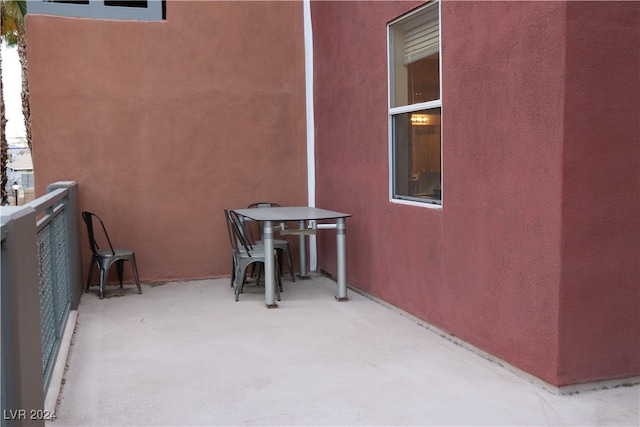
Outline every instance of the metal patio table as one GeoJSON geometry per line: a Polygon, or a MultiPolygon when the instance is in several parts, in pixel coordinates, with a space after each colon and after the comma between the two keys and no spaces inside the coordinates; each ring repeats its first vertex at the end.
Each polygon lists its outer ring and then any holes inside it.
{"type": "MultiPolygon", "coordinates": [[[[274,223],[297,221],[299,225],[298,230],[290,230],[287,234],[299,234],[300,243],[299,247],[300,255],[300,277],[307,277],[306,266],[305,235],[315,233],[316,228],[323,229],[331,228],[336,230],[337,262],[337,284],[338,292],[335,298],[339,301],[347,301],[346,272],[346,218],[352,216],[351,214],[338,212],[312,207],[272,207],[268,208],[261,208],[239,209],[233,210],[240,216],[254,220],[263,222],[263,240],[265,248],[265,254],[273,253],[274,247],[274,223]],[[312,229],[307,226],[307,221],[318,221],[321,220],[335,220],[335,223],[326,223],[314,225],[312,229]]],[[[265,300],[267,308],[278,308],[275,301],[274,258],[270,256],[265,256],[265,300]]]]}

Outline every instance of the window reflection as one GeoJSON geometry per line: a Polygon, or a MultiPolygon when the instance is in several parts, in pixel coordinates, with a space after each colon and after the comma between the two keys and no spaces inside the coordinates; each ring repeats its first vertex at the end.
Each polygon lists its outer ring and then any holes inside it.
{"type": "Polygon", "coordinates": [[[395,144],[394,162],[395,166],[395,197],[412,198],[435,200],[441,200],[442,193],[441,188],[441,112],[440,107],[395,115],[393,124],[395,144]]]}

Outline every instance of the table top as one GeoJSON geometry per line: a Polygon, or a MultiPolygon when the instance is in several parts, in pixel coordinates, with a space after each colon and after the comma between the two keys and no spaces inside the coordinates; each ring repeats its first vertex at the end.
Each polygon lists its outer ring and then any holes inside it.
{"type": "Polygon", "coordinates": [[[352,214],[338,212],[312,207],[270,207],[268,208],[260,208],[238,209],[234,210],[237,214],[257,221],[288,221],[317,220],[344,218],[352,216],[352,214]]]}

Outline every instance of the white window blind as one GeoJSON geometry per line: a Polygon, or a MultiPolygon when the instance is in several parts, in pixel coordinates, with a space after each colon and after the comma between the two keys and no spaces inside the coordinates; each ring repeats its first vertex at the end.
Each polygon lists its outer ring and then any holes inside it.
{"type": "Polygon", "coordinates": [[[403,64],[408,64],[424,58],[439,51],[439,14],[438,5],[434,4],[427,13],[419,14],[408,19],[402,26],[402,32],[404,35],[403,64]]]}

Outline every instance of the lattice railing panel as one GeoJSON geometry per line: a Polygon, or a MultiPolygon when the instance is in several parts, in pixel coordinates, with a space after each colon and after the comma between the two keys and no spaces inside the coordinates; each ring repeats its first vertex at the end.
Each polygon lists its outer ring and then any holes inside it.
{"type": "Polygon", "coordinates": [[[56,268],[56,281],[57,285],[54,287],[55,297],[55,309],[57,330],[61,332],[64,324],[71,300],[70,276],[68,230],[68,218],[65,210],[61,214],[56,216],[54,220],[54,233],[56,268]]]}

